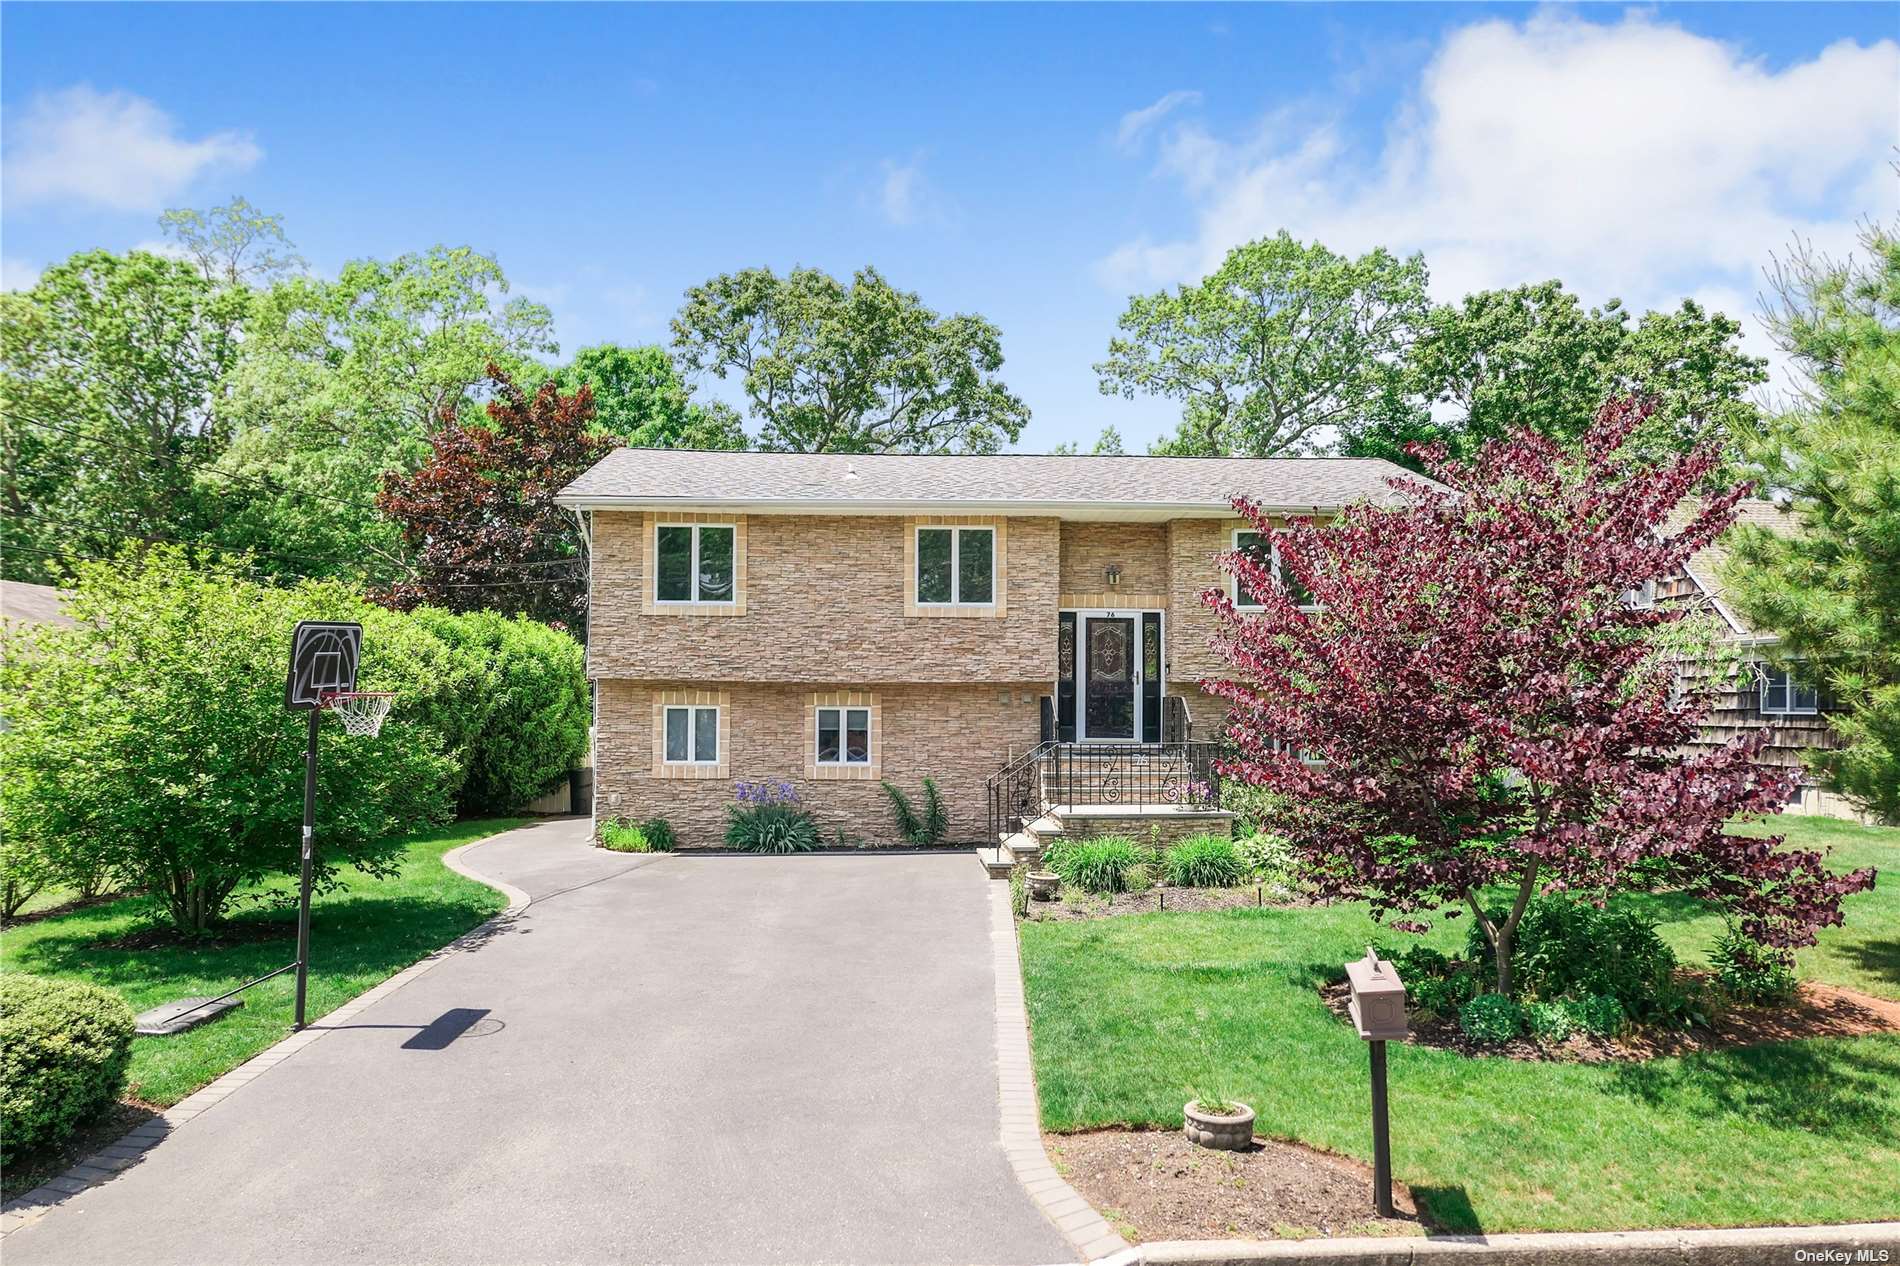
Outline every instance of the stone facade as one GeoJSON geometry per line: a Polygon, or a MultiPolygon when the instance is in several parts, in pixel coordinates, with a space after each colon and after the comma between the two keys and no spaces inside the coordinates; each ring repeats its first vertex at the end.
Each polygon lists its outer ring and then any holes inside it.
{"type": "Polygon", "coordinates": [[[936,779],[950,808],[952,842],[989,842],[985,783],[1000,767],[1039,741],[1039,699],[1054,690],[1058,610],[1099,606],[1167,610],[1168,692],[1187,697],[1197,739],[1214,737],[1225,706],[1198,690],[1196,681],[1223,668],[1205,644],[1216,625],[1198,595],[1222,578],[1215,561],[1241,520],[1227,518],[1138,523],[1067,522],[1037,517],[935,520],[995,527],[998,594],[993,609],[922,611],[912,588],[915,518],[872,515],[733,515],[602,510],[593,513],[589,673],[597,681],[596,816],[669,819],[685,847],[719,847],[736,781],[790,781],[830,835],[841,830],[850,844],[893,845],[891,813],[877,779],[890,779],[919,801],[923,776],[936,779]],[[723,607],[659,604],[651,593],[655,526],[661,523],[731,523],[735,529],[734,602],[723,607]],[[815,707],[864,707],[872,711],[872,762],[845,770],[816,764],[815,707]],[[667,706],[719,707],[719,760],[704,766],[669,766],[662,757],[663,710],[667,706]],[[1104,572],[1119,567],[1121,583],[1107,593],[1104,572]]]}
{"type": "MultiPolygon", "coordinates": [[[[888,799],[875,779],[814,777],[815,708],[839,695],[838,687],[759,682],[684,683],[601,680],[598,688],[596,811],[598,818],[665,818],[676,828],[682,847],[719,847],[736,781],[790,781],[829,837],[843,829],[853,845],[895,845],[888,799]],[[649,717],[659,696],[688,690],[716,691],[726,699],[719,724],[728,745],[721,751],[729,778],[683,780],[655,777],[655,729],[649,717]]],[[[875,686],[878,721],[871,754],[881,776],[899,786],[921,807],[923,777],[936,780],[951,814],[949,842],[976,843],[987,833],[986,780],[1013,755],[1037,743],[1038,697],[1048,690],[1042,683],[955,685],[896,683],[875,686]]]]}

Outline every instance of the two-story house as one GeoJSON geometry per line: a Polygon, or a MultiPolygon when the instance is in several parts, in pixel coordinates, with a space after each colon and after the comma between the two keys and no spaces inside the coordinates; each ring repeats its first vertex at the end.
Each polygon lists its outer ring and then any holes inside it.
{"type": "Polygon", "coordinates": [[[823,455],[618,449],[559,495],[582,521],[592,559],[588,668],[596,687],[595,818],[666,816],[685,847],[719,845],[737,781],[791,782],[827,830],[870,844],[895,843],[883,779],[916,796],[924,776],[936,780],[950,808],[952,841],[1036,845],[1024,828],[1095,830],[1117,816],[1141,816],[1173,833],[1223,824],[1212,783],[1212,742],[1223,709],[1196,684],[1223,669],[1208,645],[1216,622],[1201,593],[1230,582],[1218,560],[1233,548],[1272,550],[1230,506],[1240,493],[1280,516],[1326,514],[1354,501],[1391,499],[1392,463],[1355,459],[1189,459],[1134,456],[975,456],[823,455]]]}

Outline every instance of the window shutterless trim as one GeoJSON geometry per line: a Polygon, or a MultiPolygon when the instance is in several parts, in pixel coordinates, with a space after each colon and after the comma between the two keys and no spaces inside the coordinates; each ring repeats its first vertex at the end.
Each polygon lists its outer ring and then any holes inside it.
{"type": "Polygon", "coordinates": [[[663,745],[660,754],[662,763],[669,766],[716,767],[722,763],[723,708],[717,704],[662,704],[662,744],[666,741],[670,717],[673,712],[687,713],[686,749],[689,754],[688,759],[672,759],[663,745]],[[700,713],[711,712],[714,730],[713,739],[713,756],[708,760],[690,754],[698,752],[700,732],[700,713]]]}
{"type": "Polygon", "coordinates": [[[738,600],[738,572],[739,530],[736,522],[677,522],[657,518],[652,526],[655,564],[652,580],[652,600],[659,606],[733,606],[738,600]],[[689,598],[665,598],[660,595],[659,534],[668,529],[684,529],[690,531],[689,586],[693,596],[689,598]],[[709,529],[724,529],[730,533],[731,551],[728,566],[731,576],[731,593],[725,598],[700,598],[702,543],[704,530],[709,529]]]}
{"type": "Polygon", "coordinates": [[[940,608],[951,607],[983,610],[996,606],[997,576],[997,530],[989,525],[949,525],[919,524],[912,527],[913,557],[912,587],[915,605],[921,608],[940,608]],[[946,532],[951,536],[950,575],[951,597],[947,600],[929,600],[922,597],[922,559],[921,537],[924,532],[946,532]],[[962,598],[962,574],[963,536],[970,532],[981,532],[989,538],[989,561],[990,597],[981,601],[967,601],[962,598]]]}
{"type": "Polygon", "coordinates": [[[1810,716],[1819,714],[1819,684],[1803,685],[1791,670],[1770,668],[1763,664],[1760,669],[1761,678],[1759,686],[1758,709],[1763,715],[1788,716],[1810,716]],[[1783,704],[1779,707],[1770,706],[1768,693],[1777,687],[1782,691],[1783,704]],[[1815,700],[1813,704],[1806,707],[1796,706],[1797,695],[1804,690],[1815,700]]]}
{"type": "Polygon", "coordinates": [[[814,764],[822,768],[867,767],[872,764],[871,737],[871,708],[867,705],[827,705],[816,706],[813,711],[814,764]],[[837,757],[828,760],[823,756],[822,739],[825,713],[834,713],[837,717],[837,757]],[[850,720],[853,713],[861,714],[863,719],[862,731],[865,737],[864,755],[862,759],[852,759],[849,755],[850,747],[849,738],[852,728],[850,720]]]}

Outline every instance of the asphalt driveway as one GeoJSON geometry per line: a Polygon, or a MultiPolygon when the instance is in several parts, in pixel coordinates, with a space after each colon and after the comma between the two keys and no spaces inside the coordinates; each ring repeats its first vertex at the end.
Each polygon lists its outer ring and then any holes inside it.
{"type": "Polygon", "coordinates": [[[136,1166],[6,1237],[7,1266],[43,1263],[947,1263],[1072,1261],[1071,1249],[1018,1186],[1000,1148],[987,893],[982,868],[968,855],[779,858],[638,857],[589,849],[585,822],[561,821],[508,832],[465,853],[469,865],[530,893],[532,905],[482,946],[451,957],[181,1127],[136,1166]]]}

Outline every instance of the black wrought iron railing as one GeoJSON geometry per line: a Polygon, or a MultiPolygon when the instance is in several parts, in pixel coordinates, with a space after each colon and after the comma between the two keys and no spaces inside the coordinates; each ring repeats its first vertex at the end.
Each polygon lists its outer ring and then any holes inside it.
{"type": "Polygon", "coordinates": [[[1045,742],[1009,762],[987,781],[991,837],[1007,837],[1052,807],[1151,807],[1216,808],[1220,800],[1220,776],[1215,766],[1218,744],[1186,741],[1151,744],[1085,744],[1045,742]]]}

